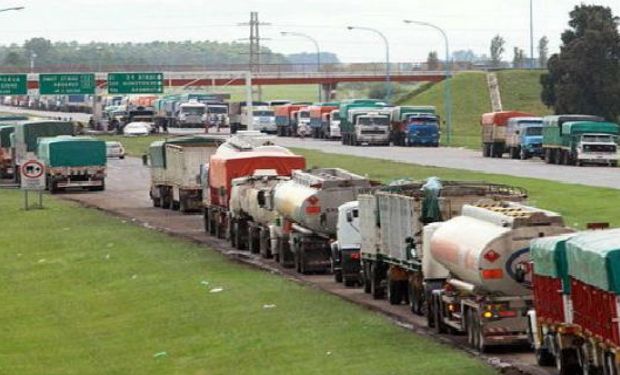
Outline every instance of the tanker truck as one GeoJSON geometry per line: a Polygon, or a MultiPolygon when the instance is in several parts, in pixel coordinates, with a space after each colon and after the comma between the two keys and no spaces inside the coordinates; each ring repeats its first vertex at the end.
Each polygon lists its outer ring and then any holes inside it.
{"type": "Polygon", "coordinates": [[[466,333],[470,346],[484,353],[490,346],[524,343],[528,340],[528,312],[534,304],[531,289],[532,276],[529,252],[531,240],[570,232],[560,214],[511,202],[495,202],[475,205],[465,205],[460,216],[428,228],[431,232],[427,256],[445,270],[442,285],[432,289],[430,299],[427,304],[429,323],[434,326],[437,332],[466,333]]]}
{"type": "MultiPolygon", "coordinates": [[[[423,255],[423,248],[429,244],[422,235],[424,225],[447,220],[459,215],[463,206],[483,201],[512,201],[519,202],[526,199],[527,193],[521,188],[495,184],[472,182],[441,181],[435,177],[419,182],[406,181],[392,186],[381,187],[358,196],[361,238],[361,264],[364,292],[372,294],[373,298],[380,299],[387,295],[390,304],[410,303],[412,313],[421,315],[430,294],[431,288],[440,284],[445,275],[441,272],[434,272],[435,268],[428,268],[424,274],[422,269],[431,259],[423,255]]],[[[429,267],[433,267],[435,263],[428,263],[429,267]]]]}
{"type": "Polygon", "coordinates": [[[338,168],[318,168],[305,171],[294,171],[291,180],[277,184],[268,198],[265,202],[266,206],[274,209],[279,216],[272,230],[273,249],[276,249],[276,257],[283,266],[291,266],[291,254],[293,264],[299,273],[322,272],[329,270],[330,266],[331,253],[330,242],[336,239],[338,214],[338,207],[347,202],[354,201],[361,190],[370,188],[371,182],[366,178],[338,168]]]}

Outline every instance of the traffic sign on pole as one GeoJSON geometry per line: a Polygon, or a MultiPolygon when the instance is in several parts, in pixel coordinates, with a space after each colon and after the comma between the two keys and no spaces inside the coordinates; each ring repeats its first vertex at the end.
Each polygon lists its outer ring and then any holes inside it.
{"type": "Polygon", "coordinates": [[[27,74],[0,74],[0,95],[25,95],[28,93],[27,80],[27,74]]]}
{"type": "Polygon", "coordinates": [[[45,190],[46,186],[46,180],[45,167],[43,163],[35,159],[27,161],[20,166],[21,180],[21,188],[24,190],[34,190],[36,191],[45,190]]]}
{"type": "Polygon", "coordinates": [[[94,73],[88,73],[84,74],[39,74],[39,89],[40,95],[71,95],[86,94],[91,95],[95,93],[96,83],[94,73]]]}
{"type": "Polygon", "coordinates": [[[141,73],[108,73],[108,94],[162,94],[164,89],[163,73],[143,72],[141,73]]]}

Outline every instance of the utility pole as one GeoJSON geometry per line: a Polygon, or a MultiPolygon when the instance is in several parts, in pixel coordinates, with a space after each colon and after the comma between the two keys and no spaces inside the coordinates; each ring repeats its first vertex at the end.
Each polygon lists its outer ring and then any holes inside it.
{"type": "MultiPolygon", "coordinates": [[[[259,73],[261,69],[261,58],[260,43],[261,39],[260,34],[260,25],[268,26],[271,23],[260,23],[258,16],[258,12],[254,11],[250,13],[250,21],[248,22],[237,24],[240,26],[250,26],[249,45],[249,68],[252,73],[259,73]]],[[[258,100],[262,100],[262,90],[261,86],[257,86],[257,94],[258,100]]]]}
{"type": "Polygon", "coordinates": [[[533,19],[533,0],[530,0],[530,53],[530,69],[532,69],[535,67],[534,56],[534,40],[533,19]]]}

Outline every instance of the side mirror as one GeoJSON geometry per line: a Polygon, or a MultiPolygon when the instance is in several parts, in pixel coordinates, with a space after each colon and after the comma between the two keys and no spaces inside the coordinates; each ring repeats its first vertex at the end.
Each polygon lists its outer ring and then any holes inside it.
{"type": "Polygon", "coordinates": [[[515,280],[519,283],[524,283],[526,280],[526,276],[528,272],[527,268],[525,265],[521,264],[519,265],[518,265],[515,271],[515,280]]]}
{"type": "Polygon", "coordinates": [[[414,243],[414,238],[412,237],[408,237],[405,239],[405,243],[407,244],[411,244],[414,243]]]}
{"type": "Polygon", "coordinates": [[[147,154],[143,154],[142,157],[142,162],[144,166],[148,166],[148,156],[147,154]]]}

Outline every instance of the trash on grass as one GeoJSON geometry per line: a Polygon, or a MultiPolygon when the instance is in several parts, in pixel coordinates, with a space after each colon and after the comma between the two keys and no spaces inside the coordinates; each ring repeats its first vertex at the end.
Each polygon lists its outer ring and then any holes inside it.
{"type": "Polygon", "coordinates": [[[167,352],[163,351],[161,352],[156,353],[152,356],[155,358],[165,357],[169,354],[167,352]]]}
{"type": "Polygon", "coordinates": [[[44,258],[41,259],[40,260],[39,258],[38,263],[42,263],[46,262],[46,259],[44,258]]]}
{"type": "Polygon", "coordinates": [[[133,274],[131,278],[133,279],[137,279],[138,275],[136,274],[134,274],[134,276],[133,274]]]}
{"type": "Polygon", "coordinates": [[[210,291],[210,293],[218,293],[223,291],[225,289],[221,288],[217,287],[219,288],[212,288],[210,291]]]}
{"type": "Polygon", "coordinates": [[[276,307],[276,305],[274,304],[264,304],[263,307],[263,309],[271,309],[276,307]]]}
{"type": "Polygon", "coordinates": [[[206,286],[209,285],[209,282],[204,280],[200,282],[202,283],[201,284],[206,286]]]}

